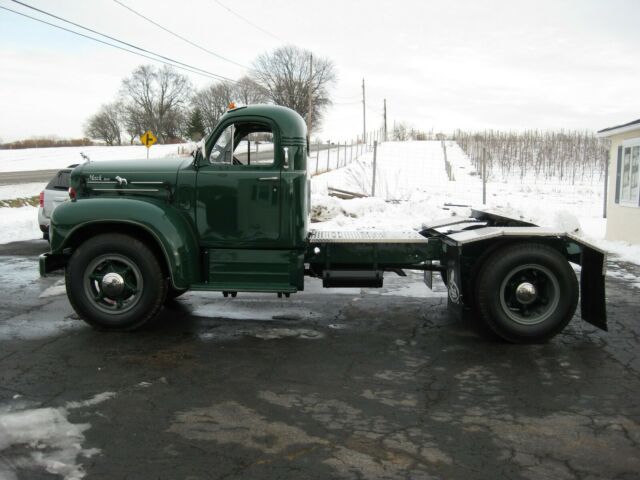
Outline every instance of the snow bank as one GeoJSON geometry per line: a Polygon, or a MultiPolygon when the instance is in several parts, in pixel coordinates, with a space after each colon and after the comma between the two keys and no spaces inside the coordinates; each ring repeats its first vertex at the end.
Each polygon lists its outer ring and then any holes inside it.
{"type": "Polygon", "coordinates": [[[0,208],[0,244],[4,243],[41,238],[43,233],[39,230],[38,215],[38,208],[29,206],[14,208],[0,208]]]}
{"type": "Polygon", "coordinates": [[[16,469],[26,470],[43,469],[49,473],[58,475],[67,480],[78,480],[84,477],[85,473],[79,460],[98,454],[100,449],[84,449],[81,444],[85,441],[84,432],[92,426],[88,423],[74,424],[68,420],[69,410],[95,405],[114,397],[115,392],[104,392],[84,401],[78,402],[69,402],[65,408],[27,408],[27,404],[0,407],[0,454],[6,462],[0,462],[0,479],[12,480],[17,478],[16,469]],[[21,447],[15,457],[7,451],[12,447],[21,447]]]}

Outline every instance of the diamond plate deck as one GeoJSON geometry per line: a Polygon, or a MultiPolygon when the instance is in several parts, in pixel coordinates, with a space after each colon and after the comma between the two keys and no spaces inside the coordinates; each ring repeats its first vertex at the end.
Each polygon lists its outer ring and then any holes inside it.
{"type": "Polygon", "coordinates": [[[424,237],[415,231],[410,230],[408,231],[311,231],[309,235],[309,242],[313,244],[322,243],[428,243],[428,239],[424,237]]]}

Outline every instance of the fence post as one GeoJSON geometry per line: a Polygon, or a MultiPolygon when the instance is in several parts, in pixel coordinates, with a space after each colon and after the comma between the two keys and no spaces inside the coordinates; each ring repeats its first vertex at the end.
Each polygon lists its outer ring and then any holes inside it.
{"type": "Polygon", "coordinates": [[[328,147],[327,152],[327,173],[330,169],[330,158],[331,144],[330,140],[327,141],[328,147]]]}
{"type": "Polygon", "coordinates": [[[353,159],[353,139],[351,140],[350,153],[350,158],[349,163],[352,163],[353,159]]]}
{"type": "Polygon", "coordinates": [[[483,189],[482,193],[483,199],[483,205],[487,204],[486,203],[486,148],[483,147],[482,158],[482,183],[483,189]]]}
{"type": "Polygon", "coordinates": [[[607,207],[608,185],[609,162],[609,151],[607,151],[605,161],[605,168],[604,187],[604,191],[603,214],[603,218],[607,219],[607,207]]]}
{"type": "Polygon", "coordinates": [[[340,142],[338,142],[337,147],[337,155],[336,168],[339,168],[340,164],[340,142]]]}
{"type": "Polygon", "coordinates": [[[372,197],[376,196],[375,195],[376,176],[377,162],[377,141],[374,141],[373,148],[373,166],[372,187],[372,197]]]}
{"type": "Polygon", "coordinates": [[[343,166],[346,166],[347,164],[347,143],[345,140],[344,149],[344,159],[343,166]]]}
{"type": "Polygon", "coordinates": [[[318,139],[317,144],[316,161],[316,165],[315,172],[317,175],[319,164],[320,146],[320,142],[318,139]]]}

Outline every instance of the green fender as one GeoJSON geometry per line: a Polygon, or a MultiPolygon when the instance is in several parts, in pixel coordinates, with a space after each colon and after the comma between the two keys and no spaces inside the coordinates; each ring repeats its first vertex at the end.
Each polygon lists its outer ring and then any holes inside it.
{"type": "Polygon", "coordinates": [[[64,250],[81,242],[88,233],[97,231],[110,232],[117,231],[120,226],[130,232],[138,229],[154,239],[162,253],[169,271],[173,286],[178,289],[185,289],[199,281],[199,251],[196,231],[192,222],[188,215],[162,200],[145,198],[117,197],[79,199],[74,202],[67,202],[57,207],[52,214],[50,232],[51,254],[62,254],[64,250]]]}

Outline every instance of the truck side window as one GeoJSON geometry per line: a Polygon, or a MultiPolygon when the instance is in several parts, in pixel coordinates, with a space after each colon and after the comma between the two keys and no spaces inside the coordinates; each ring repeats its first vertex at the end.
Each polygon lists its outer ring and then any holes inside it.
{"type": "Polygon", "coordinates": [[[274,164],[274,136],[270,125],[257,122],[237,122],[226,127],[214,144],[209,157],[209,163],[214,164],[231,164],[241,166],[259,165],[266,166],[274,164]]]}
{"type": "Polygon", "coordinates": [[[209,159],[210,163],[215,164],[232,164],[231,151],[231,143],[236,125],[231,124],[221,134],[212,148],[209,159]]]}

